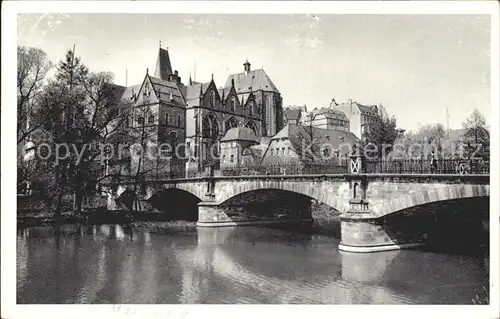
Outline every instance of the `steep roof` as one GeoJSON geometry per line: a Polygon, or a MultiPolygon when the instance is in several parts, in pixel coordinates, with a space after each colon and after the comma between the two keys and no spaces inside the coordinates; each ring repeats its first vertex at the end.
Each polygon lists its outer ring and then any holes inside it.
{"type": "Polygon", "coordinates": [[[196,82],[191,85],[187,86],[186,87],[186,92],[185,96],[188,107],[199,106],[200,92],[201,90],[201,93],[205,94],[211,82],[201,83],[196,83],[196,82]]]}
{"type": "Polygon", "coordinates": [[[283,113],[287,120],[299,120],[301,116],[301,109],[297,108],[287,108],[283,110],[283,113]]]}
{"type": "Polygon", "coordinates": [[[252,129],[245,127],[235,127],[230,129],[229,129],[225,135],[225,136],[220,140],[224,142],[229,141],[251,141],[257,143],[259,142],[258,139],[252,129]]]}
{"type": "Polygon", "coordinates": [[[338,110],[342,110],[346,112],[347,117],[351,117],[349,116],[354,113],[353,112],[357,110],[361,113],[366,113],[376,115],[380,115],[379,113],[379,109],[377,105],[364,105],[354,101],[353,100],[350,104],[349,102],[336,104],[337,103],[331,103],[329,108],[337,111],[338,110]]]}
{"type": "Polygon", "coordinates": [[[322,107],[324,108],[315,109],[306,115],[310,118],[313,119],[318,115],[323,115],[327,118],[331,118],[342,119],[347,120],[345,113],[339,110],[334,109],[330,108],[326,108],[322,107]]]}
{"type": "Polygon", "coordinates": [[[377,110],[373,107],[375,106],[368,106],[357,103],[358,102],[353,102],[358,108],[362,113],[377,113],[377,110]]]}
{"type": "Polygon", "coordinates": [[[238,94],[261,90],[266,91],[270,91],[280,93],[274,84],[263,69],[258,69],[252,71],[233,74],[228,76],[226,83],[224,87],[228,88],[232,86],[232,81],[234,80],[235,89],[238,94]]]}
{"type": "Polygon", "coordinates": [[[121,100],[125,102],[131,102],[133,94],[137,94],[139,91],[142,85],[143,84],[137,84],[139,85],[128,86],[130,87],[125,87],[122,94],[121,100]]]}
{"type": "Polygon", "coordinates": [[[285,108],[288,109],[297,109],[301,111],[302,112],[306,112],[307,110],[307,106],[305,105],[289,105],[285,108]]]}
{"type": "Polygon", "coordinates": [[[168,51],[164,49],[160,48],[159,49],[154,77],[164,80],[168,80],[169,75],[173,73],[168,51]]]}
{"type": "Polygon", "coordinates": [[[172,102],[171,97],[175,103],[181,105],[185,104],[184,98],[177,84],[178,83],[168,81],[158,78],[150,76],[149,77],[154,90],[159,98],[160,102],[172,102]]]}
{"type": "MultiPolygon", "coordinates": [[[[245,150],[249,150],[254,160],[258,160],[262,159],[263,156],[267,147],[267,145],[259,144],[255,145],[252,145],[245,150]]],[[[244,153],[243,155],[248,155],[244,153]]]]}

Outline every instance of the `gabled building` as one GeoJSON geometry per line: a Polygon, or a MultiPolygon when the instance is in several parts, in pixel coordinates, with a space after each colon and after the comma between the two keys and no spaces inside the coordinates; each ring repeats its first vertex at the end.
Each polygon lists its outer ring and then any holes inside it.
{"type": "Polygon", "coordinates": [[[307,126],[288,124],[277,134],[272,138],[262,158],[261,165],[268,165],[310,166],[319,165],[329,165],[333,167],[342,164],[350,152],[353,145],[360,140],[351,132],[324,129],[307,126]]]}
{"type": "Polygon", "coordinates": [[[344,112],[330,108],[317,108],[307,114],[304,120],[303,124],[307,126],[313,126],[313,127],[331,130],[345,131],[349,131],[349,120],[346,116],[344,112]]]}
{"type": "Polygon", "coordinates": [[[251,64],[247,60],[244,64],[244,72],[230,75],[223,87],[218,88],[213,79],[209,82],[200,83],[190,80],[185,90],[185,95],[187,104],[186,111],[186,145],[191,154],[188,165],[189,170],[196,169],[203,172],[205,166],[215,162],[220,150],[220,140],[230,129],[243,126],[249,128],[257,137],[272,136],[282,127],[283,118],[281,94],[263,69],[251,71],[251,64]]]}
{"type": "Polygon", "coordinates": [[[220,168],[223,170],[243,166],[254,166],[256,159],[260,159],[261,153],[260,149],[258,146],[260,143],[259,138],[255,135],[254,131],[247,127],[237,127],[229,129],[221,141],[220,168]]]}
{"type": "Polygon", "coordinates": [[[297,106],[293,105],[289,106],[288,106],[283,110],[284,116],[284,125],[291,124],[302,125],[304,121],[307,114],[307,109],[306,105],[297,106]]]}
{"type": "Polygon", "coordinates": [[[184,170],[184,143],[186,136],[186,101],[182,91],[184,87],[177,71],[172,71],[168,51],[160,48],[158,54],[155,72],[154,76],[149,74],[148,69],[141,84],[123,88],[122,101],[127,110],[129,116],[123,128],[129,132],[129,144],[139,145],[145,150],[142,157],[138,156],[140,152],[134,149],[130,155],[130,173],[135,174],[139,168],[141,173],[160,176],[171,172],[184,170]],[[151,153],[149,157],[147,151],[151,153]]]}
{"type": "Polygon", "coordinates": [[[130,115],[129,120],[124,129],[134,133],[136,143],[147,142],[158,145],[170,145],[171,153],[164,149],[158,150],[161,156],[154,161],[142,159],[138,160],[131,160],[130,171],[135,173],[138,167],[156,174],[165,174],[172,170],[175,162],[175,169],[179,170],[178,165],[185,159],[182,170],[187,169],[191,171],[204,172],[206,167],[219,161],[221,139],[231,128],[244,127],[252,131],[257,138],[274,136],[283,126],[282,98],[280,92],[263,69],[251,70],[251,65],[247,60],[243,65],[243,72],[229,75],[223,87],[218,87],[213,79],[207,82],[195,82],[190,78],[187,84],[182,83],[178,71],[173,69],[168,50],[159,48],[154,76],[147,71],[141,84],[128,87],[119,87],[123,94],[122,98],[130,115]],[[169,157],[169,160],[162,160],[161,157],[169,157]]]}
{"type": "Polygon", "coordinates": [[[362,138],[365,131],[369,130],[371,125],[381,120],[378,105],[363,105],[350,99],[345,103],[337,104],[335,100],[333,99],[330,105],[331,109],[343,112],[347,118],[349,122],[349,131],[355,134],[358,138],[362,138]]]}

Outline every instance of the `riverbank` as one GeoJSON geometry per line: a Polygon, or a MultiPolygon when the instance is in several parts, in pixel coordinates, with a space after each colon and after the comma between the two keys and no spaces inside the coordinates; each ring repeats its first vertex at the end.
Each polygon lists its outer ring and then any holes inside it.
{"type": "Polygon", "coordinates": [[[196,221],[174,220],[172,221],[153,221],[155,222],[147,221],[139,221],[130,223],[133,229],[146,229],[151,232],[157,232],[162,233],[168,231],[176,231],[181,232],[196,231],[196,221]]]}
{"type": "MultiPolygon", "coordinates": [[[[106,210],[93,210],[80,212],[66,211],[57,216],[52,213],[36,211],[32,213],[26,212],[18,213],[17,220],[18,227],[28,227],[73,224],[88,225],[97,224],[126,224],[136,228],[145,228],[161,230],[166,228],[181,231],[189,231],[196,228],[196,221],[173,220],[166,213],[160,212],[110,211],[106,210]]],[[[327,205],[317,202],[313,202],[311,208],[314,225],[324,229],[332,227],[324,225],[338,224],[340,219],[340,213],[327,205]]]]}

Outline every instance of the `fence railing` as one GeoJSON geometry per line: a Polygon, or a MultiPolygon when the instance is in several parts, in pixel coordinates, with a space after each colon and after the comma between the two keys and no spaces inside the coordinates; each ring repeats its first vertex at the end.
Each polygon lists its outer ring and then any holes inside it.
{"type": "Polygon", "coordinates": [[[267,175],[295,175],[338,174],[344,174],[348,173],[348,168],[347,163],[343,163],[343,165],[331,165],[311,164],[307,165],[293,164],[269,165],[241,166],[221,166],[220,173],[223,176],[244,176],[267,175]]]}
{"type": "Polygon", "coordinates": [[[381,173],[404,174],[489,174],[489,162],[481,159],[407,159],[402,159],[400,160],[376,160],[366,161],[364,165],[364,173],[381,173]]]}
{"type": "MultiPolygon", "coordinates": [[[[207,167],[201,170],[195,168],[188,170],[178,167],[168,172],[157,172],[150,174],[146,174],[141,177],[139,182],[146,181],[178,179],[214,176],[255,176],[278,175],[311,175],[334,174],[349,174],[350,172],[347,160],[339,163],[326,165],[322,164],[301,164],[261,165],[215,166],[211,168],[207,167]]],[[[439,159],[435,160],[427,159],[404,159],[400,160],[368,160],[364,162],[362,173],[371,174],[480,174],[485,175],[489,174],[490,162],[485,160],[449,159],[439,159]]],[[[135,180],[131,175],[130,181],[135,180]]]]}

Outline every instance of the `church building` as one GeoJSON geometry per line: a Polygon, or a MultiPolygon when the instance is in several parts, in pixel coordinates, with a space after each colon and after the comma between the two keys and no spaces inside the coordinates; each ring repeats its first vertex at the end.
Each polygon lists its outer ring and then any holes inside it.
{"type": "Polygon", "coordinates": [[[223,87],[218,87],[212,78],[209,82],[200,83],[190,79],[186,86],[182,81],[177,70],[173,70],[168,51],[160,47],[153,76],[147,70],[142,84],[123,88],[123,98],[130,107],[130,117],[126,128],[134,132],[137,142],[146,140],[156,145],[165,144],[171,145],[169,154],[163,154],[164,150],[156,150],[162,155],[171,156],[168,161],[158,160],[136,159],[131,161],[131,172],[136,172],[138,167],[161,175],[173,170],[179,170],[180,166],[191,171],[203,171],[207,166],[217,163],[220,153],[220,141],[231,128],[244,127],[251,129],[257,138],[273,136],[283,128],[283,119],[282,98],[280,92],[263,69],[251,70],[251,64],[247,60],[243,65],[243,72],[229,75],[223,87]]]}
{"type": "Polygon", "coordinates": [[[267,137],[275,135],[283,126],[282,98],[280,92],[263,69],[251,70],[251,65],[247,60],[243,65],[243,72],[229,75],[224,86],[218,88],[213,79],[205,83],[200,83],[190,80],[188,86],[184,89],[187,103],[186,110],[186,146],[190,151],[191,157],[188,164],[190,171],[197,167],[199,171],[204,167],[213,163],[219,156],[221,138],[232,128],[243,126],[251,129],[257,137],[267,137]]]}

